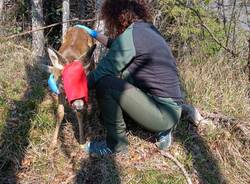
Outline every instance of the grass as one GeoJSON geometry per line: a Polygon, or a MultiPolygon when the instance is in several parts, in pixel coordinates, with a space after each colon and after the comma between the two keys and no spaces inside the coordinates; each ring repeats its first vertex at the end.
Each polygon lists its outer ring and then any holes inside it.
{"type": "Polygon", "coordinates": [[[187,61],[180,64],[180,69],[184,87],[187,92],[186,96],[188,100],[197,106],[209,112],[220,112],[227,115],[241,119],[249,118],[250,110],[250,100],[248,96],[249,92],[249,83],[247,78],[247,74],[243,72],[243,68],[246,64],[246,62],[239,67],[238,63],[239,61],[230,62],[229,60],[223,57],[215,57],[211,58],[201,58],[199,64],[190,62],[193,58],[187,59],[187,61]]]}
{"type": "Polygon", "coordinates": [[[185,183],[185,179],[181,176],[179,176],[174,173],[165,174],[167,173],[163,171],[158,171],[154,169],[151,170],[146,170],[141,172],[139,171],[135,171],[135,177],[133,182],[130,182],[130,184],[136,183],[147,184],[181,184],[185,183]]]}
{"type": "MultiPolygon", "coordinates": [[[[83,152],[79,147],[78,138],[77,124],[71,113],[67,111],[66,118],[61,128],[59,142],[55,149],[51,149],[51,140],[55,126],[55,112],[56,106],[53,102],[46,85],[47,74],[39,70],[30,56],[30,52],[26,49],[19,49],[27,43],[20,43],[18,48],[14,42],[9,41],[0,44],[0,146],[0,183],[80,183],[135,184],[139,183],[146,184],[180,184],[185,183],[185,179],[178,167],[171,161],[163,157],[157,152],[153,143],[147,139],[151,134],[133,126],[129,127],[128,136],[131,144],[129,148],[129,155],[124,155],[107,158],[93,158],[83,152]]],[[[213,122],[195,127],[183,121],[178,127],[174,135],[174,143],[169,151],[182,163],[192,179],[193,183],[239,183],[246,184],[250,182],[249,178],[250,168],[249,162],[250,158],[249,142],[240,135],[231,125],[226,126],[224,122],[213,122]]],[[[249,88],[246,78],[234,64],[228,65],[225,60],[211,60],[206,62],[184,63],[180,65],[181,74],[184,81],[188,99],[205,112],[219,112],[235,118],[249,122],[249,100],[246,95],[249,88]]],[[[98,112],[94,114],[86,128],[86,137],[93,137],[97,135],[103,135],[103,128],[98,122],[98,112]]]]}

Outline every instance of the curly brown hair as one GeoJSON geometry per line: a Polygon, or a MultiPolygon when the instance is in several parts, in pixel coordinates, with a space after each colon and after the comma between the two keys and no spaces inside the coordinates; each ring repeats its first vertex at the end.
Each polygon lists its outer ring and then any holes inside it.
{"type": "Polygon", "coordinates": [[[105,26],[108,32],[110,37],[115,37],[122,33],[128,26],[137,20],[140,19],[144,20],[146,22],[150,22],[152,21],[152,17],[150,11],[150,7],[145,4],[147,3],[143,0],[105,0],[102,6],[101,11],[101,18],[104,20],[105,26]]]}

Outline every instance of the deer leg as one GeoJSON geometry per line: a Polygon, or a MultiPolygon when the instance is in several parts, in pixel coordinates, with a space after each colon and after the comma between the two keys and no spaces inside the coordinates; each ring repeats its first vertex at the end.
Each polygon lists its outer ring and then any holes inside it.
{"type": "Polygon", "coordinates": [[[60,127],[62,121],[64,117],[64,106],[63,104],[59,104],[58,106],[57,113],[57,123],[53,138],[52,143],[53,147],[54,146],[57,144],[57,140],[60,127]]]}
{"type": "Polygon", "coordinates": [[[76,114],[79,127],[79,139],[80,145],[81,147],[84,143],[83,136],[83,120],[85,112],[84,113],[85,110],[81,111],[76,111],[76,114]]]}

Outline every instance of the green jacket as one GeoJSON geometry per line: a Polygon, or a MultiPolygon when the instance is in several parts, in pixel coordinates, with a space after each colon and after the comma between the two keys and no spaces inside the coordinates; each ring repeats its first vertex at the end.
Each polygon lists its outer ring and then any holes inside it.
{"type": "Polygon", "coordinates": [[[88,75],[88,82],[89,88],[93,88],[96,82],[103,77],[108,75],[116,77],[119,76],[126,80],[145,92],[155,96],[172,98],[176,100],[182,99],[180,88],[180,83],[175,60],[167,43],[158,31],[152,24],[141,21],[137,21],[131,25],[120,35],[113,41],[107,54],[107,55],[102,58],[97,67],[97,68],[88,75]]]}

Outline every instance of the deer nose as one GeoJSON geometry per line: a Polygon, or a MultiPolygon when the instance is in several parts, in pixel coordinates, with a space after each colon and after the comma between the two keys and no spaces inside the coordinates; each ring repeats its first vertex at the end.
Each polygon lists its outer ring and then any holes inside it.
{"type": "Polygon", "coordinates": [[[75,110],[79,111],[83,110],[84,106],[84,101],[82,100],[75,100],[72,104],[72,106],[75,110]]]}

